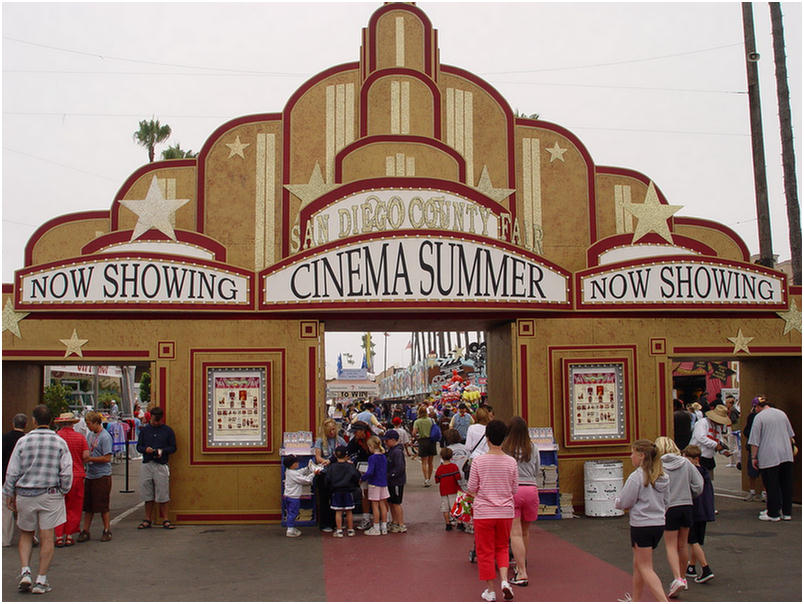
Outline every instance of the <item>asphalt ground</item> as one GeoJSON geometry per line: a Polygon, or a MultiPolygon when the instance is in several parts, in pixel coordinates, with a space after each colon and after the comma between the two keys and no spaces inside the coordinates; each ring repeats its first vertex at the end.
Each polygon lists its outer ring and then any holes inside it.
{"type": "MultiPolygon", "coordinates": [[[[113,541],[101,544],[99,517],[89,542],[57,550],[48,575],[53,591],[44,595],[21,594],[16,590],[19,565],[16,547],[3,548],[2,600],[11,602],[35,599],[58,601],[478,601],[484,587],[477,577],[477,567],[467,559],[473,537],[457,531],[446,532],[439,510],[437,488],[423,488],[419,463],[409,460],[404,504],[408,534],[334,539],[312,527],[302,528],[303,537],[289,540],[279,525],[185,525],[171,531],[158,528],[136,530],[143,513],[137,492],[139,462],[130,462],[129,487],[134,493],[121,493],[125,488],[125,464],[114,464],[112,503],[113,541]]],[[[718,518],[708,526],[705,551],[716,578],[703,585],[692,583],[679,601],[802,601],[802,545],[801,506],[795,505],[791,522],[767,523],[756,519],[764,503],[744,501],[737,469],[718,467],[715,484],[718,518]]],[[[615,601],[630,590],[631,558],[627,516],[538,521],[531,532],[529,562],[530,586],[515,589],[515,601],[615,601]]],[[[654,566],[666,587],[671,578],[662,542],[654,554],[654,566]]],[[[37,552],[35,548],[31,567],[36,571],[37,552]]]]}

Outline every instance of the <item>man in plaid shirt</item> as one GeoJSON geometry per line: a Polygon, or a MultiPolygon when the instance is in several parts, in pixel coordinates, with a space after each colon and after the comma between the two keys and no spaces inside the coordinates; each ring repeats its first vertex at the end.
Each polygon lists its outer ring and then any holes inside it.
{"type": "Polygon", "coordinates": [[[19,543],[19,553],[22,568],[18,590],[41,594],[51,591],[46,574],[54,554],[54,528],[66,521],[64,495],[70,490],[72,483],[72,458],[65,441],[49,428],[51,413],[45,405],[39,405],[32,411],[36,428],[19,440],[13,451],[7,470],[5,482],[2,489],[6,505],[17,514],[17,524],[21,532],[19,543]],[[40,542],[39,573],[33,588],[30,565],[34,532],[38,527],[40,542]]]}

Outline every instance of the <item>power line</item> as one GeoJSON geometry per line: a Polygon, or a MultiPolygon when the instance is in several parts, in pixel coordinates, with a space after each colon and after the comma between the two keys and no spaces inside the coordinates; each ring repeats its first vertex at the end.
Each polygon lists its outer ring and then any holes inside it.
{"type": "Polygon", "coordinates": [[[571,126],[563,124],[569,131],[584,130],[598,130],[620,132],[646,132],[664,134],[698,135],[717,136],[749,137],[749,133],[710,132],[702,131],[663,130],[657,129],[620,128],[584,126],[571,126]]]}
{"type": "Polygon", "coordinates": [[[653,61],[704,53],[743,45],[743,42],[739,42],[720,46],[658,56],[601,63],[583,65],[521,70],[515,70],[491,72],[484,72],[479,75],[499,75],[523,73],[532,73],[554,71],[561,71],[602,67],[615,66],[619,65],[653,61]]]}
{"type": "Polygon", "coordinates": [[[57,75],[97,75],[101,76],[112,75],[135,76],[170,76],[213,77],[273,77],[293,79],[297,79],[309,77],[309,73],[305,75],[288,73],[287,74],[263,72],[252,72],[240,73],[232,72],[210,73],[188,72],[166,72],[152,71],[148,72],[142,71],[138,72],[130,71],[98,71],[76,70],[46,70],[24,69],[4,69],[2,73],[9,74],[57,75]]]}
{"type": "Polygon", "coordinates": [[[64,168],[82,173],[106,180],[116,183],[120,182],[118,178],[113,178],[77,168],[48,159],[4,146],[3,145],[3,150],[25,156],[64,168]]]}
{"type": "Polygon", "coordinates": [[[722,94],[741,95],[747,95],[747,91],[737,90],[739,91],[727,90],[699,89],[671,88],[667,87],[622,86],[624,85],[573,84],[524,81],[513,81],[495,80],[495,84],[520,84],[555,87],[601,88],[652,91],[683,92],[722,94]]]}
{"type": "MultiPolygon", "coordinates": [[[[127,119],[132,118],[143,119],[143,113],[124,114],[106,113],[89,113],[67,112],[27,112],[3,111],[3,115],[38,117],[42,116],[61,117],[98,117],[125,118],[127,119]]],[[[180,114],[164,114],[160,113],[160,118],[164,118],[179,119],[183,118],[202,119],[229,119],[233,117],[230,114],[224,115],[202,115],[180,114]]]]}

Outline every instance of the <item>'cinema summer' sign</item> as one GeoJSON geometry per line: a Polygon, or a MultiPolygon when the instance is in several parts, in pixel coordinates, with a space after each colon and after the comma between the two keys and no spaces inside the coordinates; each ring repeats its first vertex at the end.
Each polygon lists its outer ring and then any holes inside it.
{"type": "Polygon", "coordinates": [[[668,305],[674,307],[736,307],[786,308],[786,289],[785,275],[758,267],[725,261],[684,257],[614,265],[599,267],[576,274],[578,307],[597,307],[606,306],[629,307],[668,305]]]}
{"type": "Polygon", "coordinates": [[[213,263],[182,261],[137,254],[136,256],[109,256],[71,261],[49,266],[20,271],[17,276],[17,309],[62,308],[66,306],[111,305],[118,307],[172,307],[177,305],[207,308],[251,307],[252,274],[213,263]]]}
{"type": "Polygon", "coordinates": [[[549,265],[537,257],[518,251],[512,246],[503,244],[493,245],[479,238],[468,239],[418,234],[393,238],[370,236],[324,250],[295,256],[287,262],[260,274],[262,293],[261,308],[266,309],[284,306],[318,305],[368,302],[377,303],[416,302],[421,305],[476,302],[480,305],[499,305],[560,306],[569,304],[569,274],[557,267],[549,265]]]}

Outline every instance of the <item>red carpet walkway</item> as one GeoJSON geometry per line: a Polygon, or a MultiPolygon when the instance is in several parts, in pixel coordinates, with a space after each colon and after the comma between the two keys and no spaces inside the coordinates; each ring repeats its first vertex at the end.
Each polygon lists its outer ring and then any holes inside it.
{"type": "MultiPolygon", "coordinates": [[[[360,532],[353,538],[323,538],[324,571],[326,600],[334,601],[478,601],[485,586],[478,578],[476,564],[469,562],[468,554],[473,545],[473,537],[460,531],[445,531],[439,508],[438,486],[423,489],[419,473],[408,464],[409,480],[403,505],[408,533],[383,536],[365,536],[360,532]]],[[[625,593],[631,591],[631,575],[564,541],[550,532],[539,529],[539,522],[531,527],[528,562],[530,584],[526,587],[514,587],[515,601],[615,601],[625,593]]],[[[627,534],[611,547],[627,548],[627,534]]]]}

